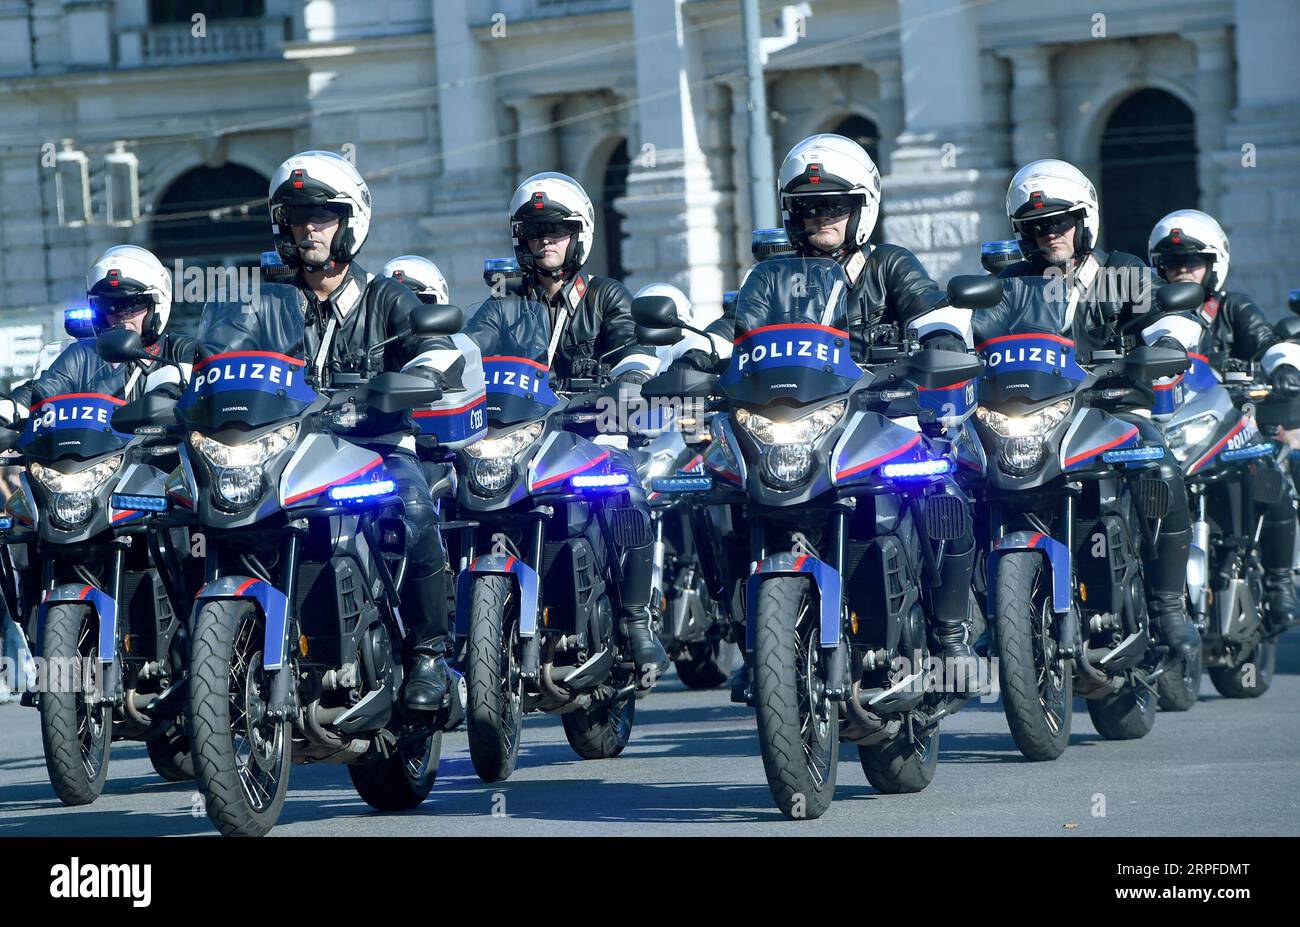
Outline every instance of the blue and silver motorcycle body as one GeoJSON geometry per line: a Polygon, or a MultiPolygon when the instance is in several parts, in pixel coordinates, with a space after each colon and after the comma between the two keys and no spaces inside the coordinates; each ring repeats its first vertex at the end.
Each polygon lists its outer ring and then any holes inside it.
{"type": "Polygon", "coordinates": [[[264,299],[254,315],[237,306],[209,304],[200,323],[193,377],[177,408],[185,434],[180,465],[166,484],[171,505],[195,513],[205,546],[206,580],[194,604],[189,716],[200,787],[212,822],[226,835],[261,835],[274,826],[286,797],[290,763],[345,763],[361,798],[380,810],[400,810],[421,804],[436,778],[442,732],[463,717],[463,687],[453,683],[447,703],[436,713],[407,712],[401,707],[403,626],[399,602],[406,561],[404,525],[395,488],[378,453],[335,435],[363,409],[390,414],[438,401],[441,390],[418,378],[388,372],[326,395],[317,391],[302,357],[303,316],[293,289],[278,299],[264,299]]]}
{"type": "Polygon", "coordinates": [[[563,396],[553,391],[548,363],[552,323],[545,305],[511,296],[474,306],[466,330],[472,335],[479,311],[495,311],[508,301],[515,320],[510,331],[500,333],[499,353],[483,357],[487,396],[487,434],[458,453],[457,515],[464,526],[458,533],[457,634],[464,647],[469,709],[467,725],[474,770],[487,782],[505,779],[515,770],[524,713],[534,711],[560,714],[570,746],[585,759],[616,757],[626,745],[634,722],[636,685],[634,666],[614,625],[623,559],[618,550],[647,543],[650,528],[641,512],[628,504],[626,487],[636,474],[611,466],[610,448],[588,437],[612,411],[618,397],[595,381],[571,382],[563,396]]]}
{"type": "Polygon", "coordinates": [[[1030,760],[1056,759],[1068,745],[1073,695],[1083,695],[1096,729],[1108,738],[1144,737],[1154,721],[1156,702],[1152,684],[1161,664],[1150,631],[1139,552],[1143,545],[1153,545],[1169,503],[1169,490],[1155,472],[1166,451],[1160,446],[1143,446],[1138,426],[1114,413],[1151,405],[1150,380],[1187,367],[1182,351],[1144,346],[1126,354],[1118,350],[1094,352],[1089,369],[1080,366],[1072,339],[1036,327],[1064,305],[1046,302],[1044,280],[1021,278],[1003,281],[1008,288],[1023,287],[1025,301],[1040,301],[1037,312],[1024,312],[1026,330],[1007,330],[976,345],[986,364],[979,385],[975,427],[990,462],[983,480],[970,482],[979,497],[986,558],[985,599],[1004,708],[1016,744],[1030,760]]]}
{"type": "MultiPolygon", "coordinates": [[[[779,808],[790,818],[819,817],[833,798],[840,740],[856,743],[866,775],[883,792],[917,791],[928,786],[938,761],[938,722],[972,694],[935,691],[927,630],[927,611],[944,543],[963,530],[968,500],[945,491],[945,477],[958,466],[955,442],[922,425],[937,418],[918,390],[929,389],[946,402],[966,396],[965,382],[978,374],[979,362],[968,354],[923,350],[901,342],[871,348],[865,369],[854,361],[848,329],[848,280],[836,261],[776,256],[756,265],[736,299],[737,335],[729,364],[721,379],[729,412],[712,419],[713,441],[705,452],[701,502],[742,506],[749,533],[750,569],[744,585],[746,650],[752,655],[761,752],[770,789],[779,808]]],[[[692,488],[686,477],[657,483],[684,493],[692,488]]]]}

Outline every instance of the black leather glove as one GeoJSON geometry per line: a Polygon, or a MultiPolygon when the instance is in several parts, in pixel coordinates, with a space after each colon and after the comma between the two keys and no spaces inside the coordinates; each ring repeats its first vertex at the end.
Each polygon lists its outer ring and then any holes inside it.
{"type": "Polygon", "coordinates": [[[1291,395],[1300,394],[1300,370],[1289,364],[1281,364],[1270,375],[1270,384],[1279,392],[1291,395]]]}
{"type": "Polygon", "coordinates": [[[638,386],[648,381],[650,377],[644,370],[631,370],[623,373],[615,379],[616,383],[621,384],[635,385],[638,386]]]}
{"type": "Polygon", "coordinates": [[[425,379],[438,386],[440,389],[445,387],[445,382],[442,373],[436,369],[425,365],[420,365],[412,367],[400,371],[405,374],[415,376],[425,379]]]}
{"type": "Polygon", "coordinates": [[[686,368],[708,373],[715,372],[715,360],[708,352],[697,350],[689,350],[673,363],[679,364],[686,368]]]}

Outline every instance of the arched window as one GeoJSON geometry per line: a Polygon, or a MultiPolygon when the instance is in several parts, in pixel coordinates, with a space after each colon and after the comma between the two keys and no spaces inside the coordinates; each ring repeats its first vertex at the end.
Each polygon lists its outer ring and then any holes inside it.
{"type": "MultiPolygon", "coordinates": [[[[150,220],[150,248],[170,271],[178,258],[185,266],[212,267],[257,266],[261,252],[273,248],[266,202],[269,180],[258,172],[238,164],[228,164],[219,168],[197,167],[177,177],[156,202],[150,220]]],[[[173,316],[183,329],[196,320],[201,306],[184,304],[178,299],[173,316]]]]}
{"type": "MultiPolygon", "coordinates": [[[[856,114],[844,118],[830,131],[853,140],[863,147],[879,169],[879,131],[877,126],[871,119],[856,114]]],[[[883,240],[883,202],[881,214],[878,218],[870,239],[873,244],[880,244],[883,240]]]]}
{"type": "Polygon", "coordinates": [[[624,139],[612,151],[604,173],[601,196],[599,221],[606,259],[606,275],[621,282],[625,273],[621,255],[623,236],[622,227],[623,217],[613,206],[616,200],[626,195],[630,158],[626,139],[624,139]]]}
{"type": "Polygon", "coordinates": [[[1151,228],[1162,215],[1179,208],[1195,208],[1199,204],[1194,114],[1184,103],[1165,91],[1149,88],[1132,93],[1113,111],[1101,138],[1100,161],[1101,244],[1109,251],[1124,251],[1145,258],[1147,241],[1151,228]]]}

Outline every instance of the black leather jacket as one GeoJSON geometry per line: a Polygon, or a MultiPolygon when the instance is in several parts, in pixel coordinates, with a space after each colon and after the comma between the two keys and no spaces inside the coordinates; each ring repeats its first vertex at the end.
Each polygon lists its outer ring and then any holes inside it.
{"type": "MultiPolygon", "coordinates": [[[[652,373],[659,362],[653,349],[636,343],[634,322],[631,316],[631,295],[621,283],[610,278],[579,274],[564,283],[553,299],[548,299],[535,279],[526,278],[520,292],[524,298],[547,305],[553,326],[562,307],[566,310],[564,328],[550,365],[553,382],[559,384],[576,377],[593,377],[598,363],[608,364],[614,377],[652,373]]],[[[512,315],[519,305],[514,299],[488,301],[464,330],[480,348],[484,357],[503,353],[496,332],[509,332],[515,323],[512,315]]]]}
{"type": "Polygon", "coordinates": [[[1220,292],[1216,298],[1206,301],[1200,312],[1208,327],[1207,335],[1202,340],[1202,351],[1215,367],[1228,358],[1257,363],[1270,348],[1282,341],[1268,321],[1262,309],[1247,294],[1236,292],[1220,292]]]}
{"type": "MultiPolygon", "coordinates": [[[[319,389],[328,391],[365,382],[378,373],[417,367],[428,368],[445,388],[459,388],[465,360],[462,356],[449,366],[435,364],[431,353],[458,350],[447,337],[427,337],[410,334],[410,313],[422,304],[410,288],[391,278],[370,274],[354,262],[349,265],[342,283],[327,300],[319,300],[304,281],[301,272],[292,280],[305,312],[305,353],[310,377],[319,389]],[[368,354],[370,347],[402,333],[379,353],[368,354]]],[[[398,444],[414,431],[408,412],[386,415],[370,410],[354,429],[336,429],[340,435],[367,444],[398,444]]],[[[263,287],[264,298],[280,298],[286,287],[263,287]]]]}
{"type": "Polygon", "coordinates": [[[1047,279],[1048,265],[1040,257],[1008,266],[998,276],[1002,278],[1039,278],[1058,285],[1046,288],[1047,293],[1059,296],[1060,300],[1033,300],[1034,289],[1008,288],[1008,295],[1000,305],[974,313],[974,334],[977,345],[990,338],[1010,332],[1038,331],[1071,337],[1076,343],[1079,363],[1086,364],[1094,351],[1104,348],[1119,329],[1142,314],[1155,311],[1154,294],[1160,282],[1151,267],[1132,254],[1094,249],[1093,254],[1101,269],[1092,284],[1080,297],[1076,305],[1069,334],[1063,330],[1065,301],[1069,293],[1069,278],[1047,279]]]}
{"type": "MultiPolygon", "coordinates": [[[[178,396],[179,392],[175,385],[179,377],[175,368],[155,362],[133,378],[134,365],[109,364],[95,352],[95,338],[85,338],[70,344],[39,377],[15,388],[10,395],[16,407],[17,418],[25,417],[32,404],[59,395],[90,392],[113,396],[131,402],[151,389],[166,389],[178,396]]],[[[194,339],[165,332],[148,350],[160,359],[183,365],[188,379],[188,370],[194,351],[194,339]]]]}
{"type": "MultiPolygon", "coordinates": [[[[854,358],[860,362],[866,355],[865,347],[872,343],[895,343],[905,329],[926,317],[945,302],[946,295],[928,275],[917,258],[906,248],[890,244],[873,246],[868,252],[853,252],[840,260],[852,286],[848,299],[849,325],[854,358]]],[[[921,339],[924,347],[964,351],[968,345],[959,325],[936,319],[937,326],[926,326],[921,339]]],[[[714,321],[706,330],[728,341],[734,341],[735,334],[735,314],[728,314],[714,321]]],[[[687,352],[697,366],[702,366],[703,352],[687,352]]]]}

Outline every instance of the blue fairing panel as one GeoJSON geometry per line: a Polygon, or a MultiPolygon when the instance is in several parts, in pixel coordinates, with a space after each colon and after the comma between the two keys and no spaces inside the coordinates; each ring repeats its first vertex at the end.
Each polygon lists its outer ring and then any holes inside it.
{"type": "Polygon", "coordinates": [[[1043,533],[1025,530],[1009,533],[995,543],[988,557],[988,596],[989,612],[993,612],[996,584],[996,567],[1001,555],[1014,551],[1031,551],[1042,554],[1046,557],[1052,583],[1053,609],[1059,613],[1069,612],[1072,601],[1071,553],[1065,545],[1043,533]]]}
{"type": "Polygon", "coordinates": [[[840,614],[842,599],[842,577],[832,566],[810,555],[784,553],[766,557],[748,578],[746,591],[747,613],[746,627],[747,647],[752,654],[755,645],[756,623],[755,614],[759,584],[769,578],[784,575],[806,575],[810,577],[819,597],[820,645],[826,649],[839,646],[841,629],[840,614]]]}
{"type": "Polygon", "coordinates": [[[213,599],[251,599],[259,606],[265,621],[265,636],[263,654],[263,668],[269,671],[281,669],[284,665],[288,611],[288,601],[283,592],[262,580],[240,576],[229,576],[207,583],[196,595],[196,611],[201,601],[213,599]]]}
{"type": "Polygon", "coordinates": [[[520,600],[519,631],[521,637],[535,637],[537,626],[538,591],[538,575],[527,563],[513,556],[496,554],[476,558],[457,577],[456,612],[456,633],[461,636],[468,635],[471,589],[475,577],[481,575],[505,575],[513,578],[519,584],[520,600]]]}

